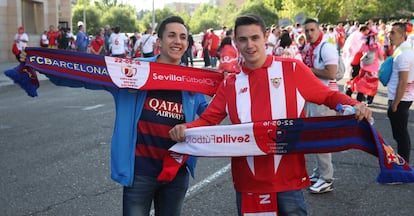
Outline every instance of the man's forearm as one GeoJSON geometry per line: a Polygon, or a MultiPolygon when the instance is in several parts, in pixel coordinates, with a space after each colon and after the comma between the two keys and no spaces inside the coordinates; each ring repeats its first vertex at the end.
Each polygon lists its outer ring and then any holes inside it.
{"type": "Polygon", "coordinates": [[[328,80],[332,79],[329,75],[329,71],[326,69],[321,69],[323,70],[313,68],[311,69],[312,71],[315,75],[316,76],[319,78],[326,79],[330,79],[328,80]]]}
{"type": "Polygon", "coordinates": [[[400,81],[397,87],[397,91],[395,97],[393,101],[393,106],[397,107],[401,100],[404,94],[406,87],[406,83],[402,83],[400,81]]]}

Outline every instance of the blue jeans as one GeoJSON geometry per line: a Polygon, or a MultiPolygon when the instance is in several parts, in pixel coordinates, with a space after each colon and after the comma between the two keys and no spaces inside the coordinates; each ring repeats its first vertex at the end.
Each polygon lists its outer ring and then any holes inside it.
{"type": "Polygon", "coordinates": [[[177,174],[176,178],[170,182],[161,182],[155,177],[135,175],[133,185],[130,187],[124,187],[123,194],[123,216],[149,216],[152,201],[154,201],[155,216],[179,216],[181,211],[185,196],[189,183],[189,175],[184,165],[177,174]]]}
{"type": "Polygon", "coordinates": [[[189,58],[189,62],[191,65],[192,67],[193,65],[193,57],[192,48],[190,47],[186,50],[187,58],[189,58]]]}
{"type": "MultiPolygon", "coordinates": [[[[278,215],[281,216],[306,216],[307,212],[306,205],[303,193],[301,190],[292,190],[290,191],[283,192],[279,192],[277,193],[278,215]]],[[[236,198],[238,213],[238,215],[241,215],[241,193],[236,191],[236,198]]]]}
{"type": "Polygon", "coordinates": [[[211,65],[214,69],[217,65],[217,59],[218,61],[217,57],[213,56],[210,56],[211,64],[211,65]]]}

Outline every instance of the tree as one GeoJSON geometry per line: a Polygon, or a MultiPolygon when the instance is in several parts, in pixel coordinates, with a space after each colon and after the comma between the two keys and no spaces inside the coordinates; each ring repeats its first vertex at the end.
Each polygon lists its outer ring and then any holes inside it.
{"type": "MultiPolygon", "coordinates": [[[[166,7],[162,9],[157,9],[153,12],[155,12],[155,22],[158,24],[163,20],[168,17],[174,15],[179,15],[177,11],[174,10],[174,11],[169,8],[166,8],[166,7]]],[[[139,25],[140,29],[144,29],[144,30],[151,26],[152,22],[152,12],[148,11],[147,10],[144,14],[143,18],[140,20],[139,25]]],[[[158,28],[154,29],[155,30],[158,28]]]]}
{"type": "Polygon", "coordinates": [[[263,0],[264,5],[266,5],[273,9],[275,9],[275,11],[281,10],[282,8],[282,0],[263,0]]]}
{"type": "Polygon", "coordinates": [[[190,32],[191,30],[189,26],[189,23],[191,19],[190,15],[185,11],[180,11],[182,12],[178,12],[178,16],[179,16],[183,19],[185,24],[186,24],[188,31],[190,32]]]}
{"type": "Polygon", "coordinates": [[[308,17],[313,18],[317,17],[319,22],[324,23],[337,23],[338,21],[355,20],[364,21],[373,18],[385,18],[386,21],[391,17],[404,17],[411,16],[411,12],[413,8],[413,4],[411,0],[386,0],[388,1],[380,0],[326,0],[322,1],[306,0],[282,0],[282,9],[278,11],[279,18],[280,17],[292,19],[297,13],[302,12],[308,17]],[[318,7],[322,8],[321,9],[318,15],[318,7]]]}
{"type": "Polygon", "coordinates": [[[236,14],[237,16],[249,13],[258,15],[264,20],[267,25],[271,25],[277,23],[278,21],[278,17],[275,12],[273,12],[271,8],[269,6],[263,5],[263,3],[259,1],[260,2],[248,2],[244,4],[243,5],[240,11],[236,14]]]}
{"type": "Polygon", "coordinates": [[[220,10],[216,7],[215,7],[210,4],[202,4],[199,8],[195,10],[191,18],[189,25],[192,30],[192,32],[196,34],[197,33],[201,32],[205,29],[211,28],[216,29],[221,29],[222,25],[223,25],[222,20],[223,20],[220,14],[220,10]]]}
{"type": "Polygon", "coordinates": [[[235,20],[238,9],[240,9],[239,6],[237,6],[234,0],[229,0],[225,6],[221,9],[221,15],[223,19],[223,25],[228,27],[228,29],[232,26],[234,25],[234,20],[235,20]]]}
{"type": "MultiPolygon", "coordinates": [[[[95,34],[99,29],[102,26],[100,20],[100,14],[98,14],[98,11],[95,6],[87,5],[85,9],[86,21],[85,29],[88,33],[90,35],[95,35],[95,34]]],[[[72,12],[72,29],[75,34],[78,30],[78,22],[81,21],[83,22],[84,6],[78,4],[73,7],[72,12]]]]}
{"type": "Polygon", "coordinates": [[[104,25],[108,24],[113,27],[114,26],[118,26],[120,27],[122,32],[133,32],[138,28],[137,19],[136,15],[133,8],[129,6],[117,6],[113,7],[110,7],[108,11],[101,15],[102,23],[104,25]]]}

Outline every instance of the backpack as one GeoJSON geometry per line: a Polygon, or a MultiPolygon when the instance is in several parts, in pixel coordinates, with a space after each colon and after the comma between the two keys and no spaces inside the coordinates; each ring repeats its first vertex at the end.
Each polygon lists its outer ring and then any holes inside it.
{"type": "Polygon", "coordinates": [[[380,81],[383,85],[385,87],[386,87],[391,77],[393,65],[393,61],[394,57],[393,56],[389,56],[381,65],[379,70],[378,77],[380,81]]]}
{"type": "Polygon", "coordinates": [[[376,52],[375,50],[370,50],[364,54],[361,58],[361,64],[364,65],[370,65],[374,62],[375,58],[376,52]]]}
{"type": "Polygon", "coordinates": [[[378,78],[385,88],[386,87],[391,77],[393,65],[393,61],[396,56],[400,53],[405,50],[412,49],[409,47],[402,47],[394,52],[394,54],[385,59],[385,60],[381,65],[378,74],[378,78]]]}
{"type": "MultiPolygon", "coordinates": [[[[341,80],[344,76],[345,72],[345,64],[344,64],[341,56],[338,56],[338,62],[337,66],[336,81],[337,81],[341,80]]],[[[319,63],[321,63],[323,62],[321,53],[322,51],[322,49],[326,42],[323,42],[319,51],[319,63]]]]}

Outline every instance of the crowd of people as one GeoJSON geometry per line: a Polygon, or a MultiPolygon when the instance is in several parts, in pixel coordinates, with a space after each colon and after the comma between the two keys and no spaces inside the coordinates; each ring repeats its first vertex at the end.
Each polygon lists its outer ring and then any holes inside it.
{"type": "MultiPolygon", "coordinates": [[[[40,35],[39,46],[46,48],[68,50],[89,53],[93,54],[127,58],[150,57],[159,54],[159,40],[156,33],[150,28],[148,28],[143,35],[137,30],[130,36],[126,33],[122,32],[120,27],[116,26],[112,28],[108,25],[99,29],[96,33],[91,35],[87,33],[84,25],[80,24],[75,35],[70,28],[64,27],[57,28],[53,25],[49,25],[49,30],[46,30],[40,35]]],[[[19,52],[28,45],[29,37],[24,31],[24,27],[19,27],[14,40],[13,47],[13,52],[18,59],[19,52]]]]}
{"type": "MultiPolygon", "coordinates": [[[[398,153],[409,163],[411,144],[407,127],[410,107],[414,98],[414,59],[411,36],[412,25],[407,22],[386,23],[369,21],[364,24],[324,25],[313,19],[308,19],[302,24],[287,27],[273,26],[267,28],[261,17],[249,13],[236,18],[233,30],[224,26],[218,36],[213,29],[206,29],[201,42],[203,50],[204,68],[210,67],[226,74],[225,82],[221,83],[209,106],[202,95],[181,91],[148,91],[120,89],[109,90],[118,106],[116,126],[134,133],[121,135],[123,130],[115,130],[113,142],[117,145],[126,140],[135,147],[134,154],[128,156],[133,161],[132,170],[134,175],[126,183],[118,180],[124,187],[123,198],[124,215],[142,214],[147,216],[153,200],[157,215],[179,215],[188,183],[189,174],[195,167],[195,158],[187,159],[171,182],[158,181],[157,177],[164,168],[164,158],[169,147],[185,139],[184,129],[218,124],[228,115],[233,124],[274,119],[336,115],[335,108],[337,104],[348,104],[356,107],[356,119],[371,118],[371,110],[367,107],[372,105],[378,88],[378,73],[382,61],[389,56],[394,58],[393,70],[388,86],[388,110],[393,136],[397,143],[398,153]],[[175,110],[180,118],[160,118],[148,103],[155,100],[163,103],[174,104],[175,110]],[[346,95],[338,90],[337,75],[341,58],[347,68],[350,79],[346,84],[346,95]],[[283,82],[282,89],[274,83],[276,78],[283,82]],[[356,99],[351,98],[355,91],[356,99]],[[196,112],[200,118],[195,119],[196,112]]],[[[303,154],[281,155],[270,155],[258,157],[242,157],[232,158],[232,171],[239,215],[246,213],[258,213],[262,211],[256,201],[263,195],[270,195],[269,201],[273,206],[266,212],[276,212],[281,215],[307,215],[302,188],[309,188],[310,193],[325,193],[333,190],[334,172],[331,153],[316,154],[317,164],[311,175],[307,173],[303,154]]],[[[192,47],[194,40],[180,17],[172,16],[162,22],[157,33],[149,27],[142,36],[137,30],[131,38],[124,35],[119,27],[104,26],[92,39],[85,32],[84,26],[80,25],[75,40],[69,28],[58,31],[52,25],[41,39],[41,46],[60,49],[75,49],[80,52],[89,52],[99,55],[107,55],[124,58],[139,58],[146,61],[178,65],[193,66],[192,47]]],[[[16,39],[21,49],[28,40],[19,29],[16,39]]],[[[100,89],[87,83],[82,83],[85,88],[100,89]]],[[[69,80],[58,84],[72,86],[69,80]]]]}
{"type": "MultiPolygon", "coordinates": [[[[408,110],[414,98],[413,63],[414,57],[409,58],[407,53],[412,52],[414,34],[411,23],[407,20],[386,23],[381,20],[377,22],[370,20],[361,25],[357,20],[353,25],[348,24],[328,25],[320,24],[315,20],[307,20],[304,25],[298,24],[286,27],[273,26],[267,29],[266,34],[267,39],[266,48],[266,53],[278,56],[295,58],[303,61],[323,83],[333,90],[339,90],[334,75],[339,69],[338,59],[344,62],[346,73],[349,79],[345,84],[344,92],[351,97],[355,92],[357,100],[371,106],[377,93],[379,82],[379,71],[382,63],[386,58],[393,57],[395,62],[393,68],[393,82],[387,85],[389,102],[388,114],[391,124],[394,138],[397,142],[398,152],[405,160],[409,162],[409,154],[411,146],[407,129],[408,110]],[[400,36],[400,42],[392,37],[396,34],[400,36]]],[[[332,155],[328,154],[317,154],[317,165],[310,177],[313,184],[309,189],[314,193],[325,193],[333,190],[333,174],[332,155]]],[[[319,106],[307,103],[307,116],[333,115],[335,112],[323,106],[319,106]]]]}

